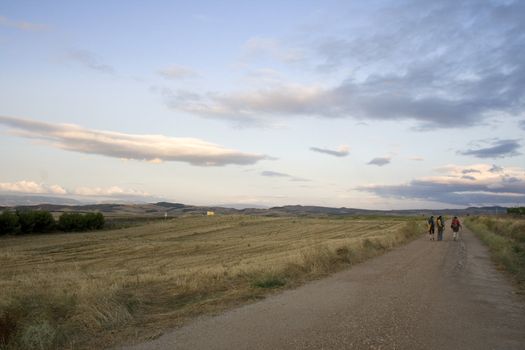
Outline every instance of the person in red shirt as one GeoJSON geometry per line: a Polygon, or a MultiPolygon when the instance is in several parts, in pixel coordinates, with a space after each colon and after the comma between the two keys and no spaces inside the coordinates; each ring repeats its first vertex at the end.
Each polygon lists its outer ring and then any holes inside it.
{"type": "Polygon", "coordinates": [[[453,231],[453,238],[454,240],[458,240],[459,238],[459,231],[462,227],[462,225],[456,215],[451,222],[451,227],[453,231]]]}

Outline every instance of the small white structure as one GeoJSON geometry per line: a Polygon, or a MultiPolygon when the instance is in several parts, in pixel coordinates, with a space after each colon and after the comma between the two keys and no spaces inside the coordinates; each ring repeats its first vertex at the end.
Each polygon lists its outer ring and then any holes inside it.
{"type": "Polygon", "coordinates": [[[215,214],[215,212],[213,211],[207,211],[207,216],[214,216],[215,214]]]}

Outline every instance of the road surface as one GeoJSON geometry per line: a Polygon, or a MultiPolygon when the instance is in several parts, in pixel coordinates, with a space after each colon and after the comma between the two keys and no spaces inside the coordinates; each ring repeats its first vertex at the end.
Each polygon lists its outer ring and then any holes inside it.
{"type": "Polygon", "coordinates": [[[202,317],[153,341],[123,348],[129,350],[185,349],[439,349],[525,349],[525,302],[523,296],[516,295],[507,277],[497,270],[491,261],[487,250],[472,233],[464,229],[461,241],[451,241],[451,231],[446,232],[445,242],[429,241],[426,236],[378,257],[326,278],[214,317],[202,317]]]}

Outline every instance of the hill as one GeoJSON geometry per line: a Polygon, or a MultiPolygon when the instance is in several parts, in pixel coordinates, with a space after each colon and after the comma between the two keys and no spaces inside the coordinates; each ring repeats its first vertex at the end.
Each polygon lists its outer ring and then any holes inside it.
{"type": "Polygon", "coordinates": [[[36,204],[30,203],[22,205],[6,205],[0,209],[8,207],[23,210],[45,210],[56,213],[67,212],[103,212],[106,216],[121,217],[135,216],[146,217],[164,217],[167,213],[169,217],[185,215],[205,215],[209,210],[219,214],[230,214],[268,216],[276,217],[289,216],[309,216],[314,217],[337,216],[370,216],[374,215],[401,216],[427,216],[431,215],[462,216],[486,214],[499,214],[506,213],[507,208],[498,206],[482,207],[471,207],[463,209],[442,209],[438,210],[430,209],[395,210],[372,210],[343,207],[339,208],[316,206],[291,205],[266,208],[253,208],[237,209],[224,206],[196,206],[179,203],[164,202],[141,204],[112,203],[102,204],[80,204],[73,199],[71,203],[59,203],[53,202],[42,204],[36,204]]]}

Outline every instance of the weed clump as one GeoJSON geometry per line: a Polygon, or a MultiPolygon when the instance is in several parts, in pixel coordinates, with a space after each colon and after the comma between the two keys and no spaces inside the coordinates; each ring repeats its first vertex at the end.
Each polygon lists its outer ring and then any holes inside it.
{"type": "Polygon", "coordinates": [[[252,283],[252,287],[258,288],[269,289],[277,288],[282,287],[286,285],[286,279],[282,276],[279,275],[275,273],[263,273],[263,274],[255,278],[253,282],[252,283]]]}

